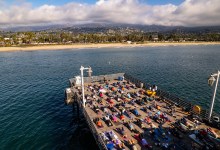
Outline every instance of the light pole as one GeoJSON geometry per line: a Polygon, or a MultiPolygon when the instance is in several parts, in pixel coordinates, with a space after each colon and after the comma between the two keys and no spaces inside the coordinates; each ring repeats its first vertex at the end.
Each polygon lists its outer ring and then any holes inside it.
{"type": "Polygon", "coordinates": [[[218,85],[219,78],[220,74],[220,71],[216,72],[218,73],[211,74],[208,80],[208,83],[211,87],[214,83],[216,79],[215,89],[214,89],[212,98],[210,108],[209,114],[208,118],[209,116],[208,120],[211,121],[211,118],[214,105],[216,93],[218,85]]]}
{"type": "MultiPolygon", "coordinates": [[[[84,83],[83,72],[84,70],[88,70],[88,73],[89,73],[93,72],[92,71],[91,67],[86,68],[85,69],[82,65],[80,69],[81,73],[81,83],[82,93],[83,105],[85,108],[86,98],[85,100],[84,87],[84,83]]],[[[89,74],[90,75],[92,74],[89,74]]]]}

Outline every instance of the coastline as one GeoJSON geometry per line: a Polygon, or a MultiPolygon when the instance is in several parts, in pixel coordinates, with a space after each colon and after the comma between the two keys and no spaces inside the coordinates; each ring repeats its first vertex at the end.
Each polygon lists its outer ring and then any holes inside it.
{"type": "Polygon", "coordinates": [[[220,42],[148,42],[150,43],[138,44],[132,44],[122,43],[118,43],[96,44],[81,44],[63,45],[44,45],[30,46],[18,47],[20,46],[14,47],[0,47],[0,52],[5,52],[22,51],[26,51],[45,50],[57,50],[74,49],[93,48],[111,48],[130,47],[150,47],[169,46],[182,46],[201,45],[220,45],[220,42]]]}

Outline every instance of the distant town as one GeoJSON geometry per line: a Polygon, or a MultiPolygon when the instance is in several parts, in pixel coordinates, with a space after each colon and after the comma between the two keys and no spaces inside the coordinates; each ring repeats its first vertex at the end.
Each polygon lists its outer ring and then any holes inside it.
{"type": "Polygon", "coordinates": [[[220,27],[211,28],[210,26],[207,30],[204,26],[204,28],[183,28],[179,27],[173,28],[168,28],[158,26],[149,28],[149,27],[145,28],[142,26],[134,27],[136,26],[119,26],[109,27],[97,26],[99,27],[93,26],[81,26],[77,27],[71,27],[57,28],[27,31],[8,31],[0,30],[0,47],[21,46],[48,45],[61,44],[88,43],[117,43],[140,44],[148,42],[209,42],[213,42],[220,41],[220,27]]]}

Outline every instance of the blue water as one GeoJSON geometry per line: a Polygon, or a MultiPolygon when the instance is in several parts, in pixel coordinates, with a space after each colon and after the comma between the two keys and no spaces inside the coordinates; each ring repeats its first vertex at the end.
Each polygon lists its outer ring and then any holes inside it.
{"type": "MultiPolygon", "coordinates": [[[[87,149],[84,145],[80,144],[79,139],[75,137],[78,125],[74,119],[76,115],[72,110],[72,107],[64,105],[64,89],[69,85],[68,79],[80,73],[79,69],[81,65],[92,67],[94,75],[122,72],[126,72],[149,83],[156,84],[161,88],[200,105],[204,108],[208,108],[212,93],[212,89],[207,84],[207,79],[210,74],[220,68],[220,46],[213,45],[211,46],[179,46],[157,47],[123,48],[87,49],[50,51],[6,52],[0,53],[0,134],[0,149],[29,149],[87,149]]],[[[220,95],[220,90],[218,90],[215,111],[219,113],[220,105],[219,101],[220,95]]],[[[80,126],[84,126],[82,122],[80,126]]]]}

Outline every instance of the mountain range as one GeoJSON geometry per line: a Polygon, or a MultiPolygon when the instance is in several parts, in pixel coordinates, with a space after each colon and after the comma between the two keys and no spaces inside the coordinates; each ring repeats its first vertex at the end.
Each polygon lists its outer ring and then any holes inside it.
{"type": "Polygon", "coordinates": [[[89,33],[106,32],[110,30],[131,29],[143,32],[159,32],[164,33],[168,32],[191,33],[220,33],[220,26],[204,26],[194,27],[174,26],[169,26],[153,25],[149,25],[129,24],[112,24],[93,23],[89,24],[80,24],[76,25],[68,24],[62,24],[42,25],[22,26],[8,26],[0,27],[0,31],[3,32],[15,32],[36,31],[65,31],[83,33],[89,33]]]}

